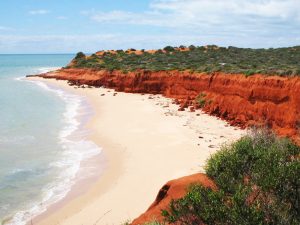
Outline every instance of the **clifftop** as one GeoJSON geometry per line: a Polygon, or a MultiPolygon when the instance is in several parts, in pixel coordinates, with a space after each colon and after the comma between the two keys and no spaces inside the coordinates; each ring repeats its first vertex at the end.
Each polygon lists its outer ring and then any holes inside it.
{"type": "Polygon", "coordinates": [[[125,73],[131,71],[141,70],[156,71],[167,71],[176,70],[183,71],[188,70],[191,72],[205,73],[220,72],[235,74],[240,74],[251,75],[255,74],[274,75],[300,75],[300,46],[286,48],[268,49],[256,49],[229,47],[228,48],[213,45],[197,47],[193,46],[185,47],[186,46],[174,47],[168,46],[163,49],[155,50],[141,50],[129,49],[125,51],[121,50],[116,50],[100,51],[90,56],[86,56],[82,53],[78,53],[72,62],[68,67],[79,68],[89,68],[101,70],[105,69],[111,71],[116,70],[120,70],[125,73]]]}

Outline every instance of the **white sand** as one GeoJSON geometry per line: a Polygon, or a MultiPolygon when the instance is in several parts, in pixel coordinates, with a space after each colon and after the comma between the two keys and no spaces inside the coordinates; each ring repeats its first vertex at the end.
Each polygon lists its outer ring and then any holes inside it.
{"type": "Polygon", "coordinates": [[[88,125],[92,132],[90,139],[103,148],[103,153],[107,161],[106,169],[100,179],[94,182],[86,193],[68,201],[62,206],[36,220],[33,220],[34,224],[47,225],[112,225],[119,225],[128,220],[134,219],[146,210],[154,200],[159,190],[163,184],[172,179],[202,171],[206,161],[212,153],[218,150],[220,145],[226,142],[235,140],[246,132],[229,126],[226,122],[199,112],[177,112],[178,106],[170,104],[172,100],[157,96],[122,93],[113,96],[114,91],[101,88],[89,88],[81,89],[68,86],[65,81],[43,80],[48,83],[65,89],[79,95],[87,96],[95,112],[95,116],[91,120],[88,125]]]}

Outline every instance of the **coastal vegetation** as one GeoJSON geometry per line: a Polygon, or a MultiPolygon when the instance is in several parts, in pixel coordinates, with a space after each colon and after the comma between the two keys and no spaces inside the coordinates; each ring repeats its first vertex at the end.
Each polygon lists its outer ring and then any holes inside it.
{"type": "Polygon", "coordinates": [[[82,52],[78,53],[69,67],[82,68],[104,69],[109,71],[116,70],[120,70],[126,73],[130,71],[140,70],[161,71],[177,70],[182,71],[213,73],[213,72],[236,73],[241,73],[250,76],[254,74],[279,75],[283,76],[300,75],[300,46],[284,48],[256,49],[231,47],[219,47],[214,45],[197,47],[192,45],[188,47],[183,46],[177,47],[168,46],[162,49],[155,51],[150,51],[130,49],[126,51],[121,50],[113,51],[102,51],[86,57],[82,52]]]}
{"type": "Polygon", "coordinates": [[[196,97],[196,99],[195,100],[198,105],[202,108],[206,105],[206,98],[205,100],[206,94],[202,92],[196,97]]]}
{"type": "Polygon", "coordinates": [[[206,168],[207,175],[219,186],[217,191],[206,188],[196,184],[191,185],[187,193],[183,198],[171,201],[169,209],[161,211],[168,224],[196,225],[201,224],[247,225],[256,224],[280,224],[293,225],[300,224],[300,148],[287,139],[277,137],[273,134],[266,131],[255,131],[232,144],[224,146],[221,150],[209,159],[206,168]]]}

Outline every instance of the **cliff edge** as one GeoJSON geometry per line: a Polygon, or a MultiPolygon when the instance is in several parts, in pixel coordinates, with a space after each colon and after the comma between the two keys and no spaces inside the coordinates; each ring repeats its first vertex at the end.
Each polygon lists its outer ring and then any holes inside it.
{"type": "Polygon", "coordinates": [[[250,76],[246,76],[242,74],[211,73],[211,74],[174,71],[157,71],[159,72],[141,70],[133,72],[124,73],[116,70],[112,71],[102,70],[84,69],[70,68],[47,73],[39,76],[46,78],[53,78],[63,80],[68,80],[71,85],[87,85],[99,87],[102,86],[124,92],[139,93],[162,94],[163,96],[175,99],[175,103],[179,104],[179,110],[184,110],[188,108],[193,111],[196,108],[201,108],[209,114],[214,115],[228,121],[231,125],[238,126],[243,128],[251,126],[264,126],[273,129],[278,135],[292,137],[298,144],[300,141],[299,137],[300,115],[300,78],[295,77],[266,76],[257,74],[250,76]]]}

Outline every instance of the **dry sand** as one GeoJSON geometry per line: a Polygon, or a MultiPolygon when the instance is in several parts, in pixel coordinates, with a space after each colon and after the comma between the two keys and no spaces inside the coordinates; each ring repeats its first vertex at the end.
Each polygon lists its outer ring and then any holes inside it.
{"type": "Polygon", "coordinates": [[[154,200],[159,190],[168,180],[202,171],[206,161],[212,153],[218,150],[221,144],[235,140],[246,132],[230,126],[226,122],[198,111],[194,112],[177,112],[178,106],[171,104],[172,100],[159,96],[123,93],[117,93],[112,90],[101,88],[77,88],[69,86],[66,81],[42,80],[50,85],[54,85],[76,94],[86,96],[91,104],[95,114],[88,123],[91,133],[90,137],[97,145],[102,147],[106,163],[105,170],[100,178],[94,181],[85,193],[70,199],[63,204],[33,220],[33,224],[46,225],[119,225],[138,216],[146,210],[154,200]]]}

